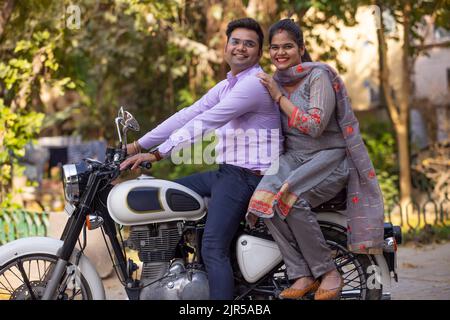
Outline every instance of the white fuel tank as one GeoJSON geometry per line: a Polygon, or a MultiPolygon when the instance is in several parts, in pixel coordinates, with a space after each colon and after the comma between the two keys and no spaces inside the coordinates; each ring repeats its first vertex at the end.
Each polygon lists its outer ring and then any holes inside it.
{"type": "Polygon", "coordinates": [[[136,179],[127,181],[114,186],[109,193],[107,201],[107,208],[113,220],[119,224],[124,225],[140,225],[152,223],[157,223],[180,220],[191,221],[199,220],[206,214],[204,200],[195,192],[186,187],[171,181],[156,179],[147,175],[142,175],[136,179]]]}
{"type": "Polygon", "coordinates": [[[260,279],[276,266],[276,265],[282,261],[282,256],[277,244],[273,241],[268,240],[249,235],[241,235],[238,239],[236,244],[237,248],[237,259],[242,274],[247,282],[254,283],[260,279]]]}

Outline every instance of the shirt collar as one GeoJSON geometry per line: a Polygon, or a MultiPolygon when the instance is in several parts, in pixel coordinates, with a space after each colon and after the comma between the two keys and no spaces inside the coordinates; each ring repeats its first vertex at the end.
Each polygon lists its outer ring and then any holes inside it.
{"type": "Polygon", "coordinates": [[[254,71],[256,69],[261,69],[261,68],[258,63],[242,71],[236,75],[233,75],[230,70],[227,74],[227,80],[232,83],[244,77],[249,74],[254,73],[251,71],[254,71]]]}

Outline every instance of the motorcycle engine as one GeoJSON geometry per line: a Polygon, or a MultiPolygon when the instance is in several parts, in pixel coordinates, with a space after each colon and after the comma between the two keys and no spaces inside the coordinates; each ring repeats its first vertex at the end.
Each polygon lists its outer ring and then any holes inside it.
{"type": "Polygon", "coordinates": [[[201,270],[197,270],[193,268],[186,269],[183,261],[180,258],[172,263],[168,274],[162,279],[143,288],[140,294],[140,300],[209,300],[209,286],[207,276],[205,272],[201,270]]]}
{"type": "Polygon", "coordinates": [[[170,222],[130,227],[130,235],[127,241],[127,245],[130,249],[138,251],[138,255],[143,264],[141,276],[141,281],[145,287],[141,290],[140,297],[141,300],[180,300],[209,299],[209,289],[207,277],[205,272],[192,268],[185,268],[184,261],[181,259],[174,260],[176,248],[181,238],[183,231],[183,226],[181,222],[170,222]]]}
{"type": "Polygon", "coordinates": [[[141,262],[143,262],[143,267],[141,275],[141,279],[147,280],[151,282],[164,276],[164,275],[168,270],[170,262],[175,256],[175,250],[182,234],[182,226],[177,224],[175,221],[171,223],[153,224],[138,226],[134,226],[130,228],[130,235],[127,241],[127,245],[130,249],[138,251],[138,255],[141,262]]]}

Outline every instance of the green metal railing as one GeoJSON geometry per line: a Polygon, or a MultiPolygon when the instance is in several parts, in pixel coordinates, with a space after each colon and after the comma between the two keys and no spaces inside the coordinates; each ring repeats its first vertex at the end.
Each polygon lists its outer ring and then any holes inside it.
{"type": "Polygon", "coordinates": [[[0,209],[0,246],[6,243],[23,237],[36,236],[46,236],[49,224],[49,215],[45,212],[37,213],[39,212],[32,212],[21,209],[13,210],[0,209]]]}

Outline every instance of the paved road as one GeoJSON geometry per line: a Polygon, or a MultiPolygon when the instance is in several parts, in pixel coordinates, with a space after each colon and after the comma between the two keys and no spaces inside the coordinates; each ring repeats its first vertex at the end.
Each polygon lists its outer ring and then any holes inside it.
{"type": "MultiPolygon", "coordinates": [[[[393,286],[391,292],[393,300],[426,300],[430,299],[437,300],[450,300],[450,242],[443,244],[436,244],[419,247],[415,247],[411,245],[405,246],[400,246],[398,255],[399,279],[398,283],[392,282],[393,286]]],[[[104,280],[104,284],[108,299],[116,299],[120,300],[127,299],[125,292],[114,274],[114,276],[104,280]]]]}
{"type": "Polygon", "coordinates": [[[400,246],[398,256],[399,278],[399,282],[394,285],[391,291],[392,295],[392,299],[399,300],[450,300],[450,242],[443,244],[434,244],[421,247],[406,246],[400,246]]]}

